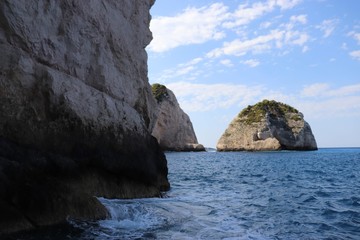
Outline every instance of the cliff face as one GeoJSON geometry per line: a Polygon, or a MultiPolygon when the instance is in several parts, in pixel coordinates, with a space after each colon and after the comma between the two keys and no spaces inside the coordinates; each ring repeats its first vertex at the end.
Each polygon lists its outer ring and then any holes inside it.
{"type": "Polygon", "coordinates": [[[157,117],[154,128],[152,134],[158,141],[162,149],[172,151],[205,151],[204,147],[198,143],[193,127],[188,115],[181,109],[173,92],[165,87],[164,85],[156,84],[152,85],[153,94],[157,101],[157,117]]]}
{"type": "Polygon", "coordinates": [[[285,104],[273,101],[265,100],[253,106],[250,106],[243,110],[231,123],[219,140],[217,146],[217,151],[244,151],[279,150],[317,150],[317,145],[309,125],[304,119],[302,113],[295,109],[285,104]]]}
{"type": "Polygon", "coordinates": [[[152,39],[149,24],[150,19],[149,10],[154,1],[113,0],[93,1],[66,0],[60,1],[34,0],[25,1],[14,0],[2,0],[0,4],[0,210],[0,232],[8,232],[61,222],[67,218],[88,219],[106,218],[107,210],[92,196],[102,196],[112,198],[126,198],[159,196],[160,191],[169,189],[166,160],[156,140],[150,133],[154,125],[156,103],[153,98],[147,76],[147,55],[144,49],[152,39]]]}

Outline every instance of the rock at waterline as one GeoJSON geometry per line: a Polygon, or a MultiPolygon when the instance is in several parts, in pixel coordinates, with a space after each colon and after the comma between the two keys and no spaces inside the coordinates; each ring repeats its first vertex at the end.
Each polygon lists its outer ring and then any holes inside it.
{"type": "Polygon", "coordinates": [[[158,197],[163,190],[169,190],[167,161],[156,140],[150,133],[154,125],[156,103],[152,95],[147,76],[147,56],[145,48],[152,39],[149,24],[151,17],[149,13],[153,0],[136,1],[130,0],[115,1],[111,0],[91,1],[66,0],[62,1],[32,0],[0,0],[0,179],[0,233],[16,231],[63,222],[68,218],[91,220],[105,218],[108,212],[94,196],[110,198],[158,197]]]}
{"type": "Polygon", "coordinates": [[[174,151],[205,151],[204,146],[198,143],[192,124],[188,115],[181,109],[177,100],[173,92],[165,86],[160,84],[152,84],[152,91],[157,103],[157,116],[152,134],[158,141],[163,150],[174,151]]]}
{"type": "Polygon", "coordinates": [[[304,119],[304,115],[291,106],[275,101],[264,100],[252,106],[249,106],[240,112],[232,121],[217,143],[217,151],[254,151],[277,150],[317,150],[317,144],[309,124],[304,119]]]}

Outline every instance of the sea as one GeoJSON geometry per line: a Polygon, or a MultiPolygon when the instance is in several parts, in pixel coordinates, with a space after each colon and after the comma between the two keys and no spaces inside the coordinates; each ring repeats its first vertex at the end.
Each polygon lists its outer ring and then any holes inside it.
{"type": "Polygon", "coordinates": [[[122,200],[118,199],[113,200],[100,198],[111,214],[111,219],[94,222],[82,222],[70,220],[68,224],[16,235],[9,239],[37,240],[54,239],[93,239],[100,240],[133,239],[237,239],[360,239],[360,148],[324,148],[317,151],[239,152],[166,152],[171,190],[161,198],[122,200]]]}

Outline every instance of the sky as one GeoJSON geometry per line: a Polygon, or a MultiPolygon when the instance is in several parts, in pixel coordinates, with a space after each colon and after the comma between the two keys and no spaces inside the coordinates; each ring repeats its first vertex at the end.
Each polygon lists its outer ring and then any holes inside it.
{"type": "Polygon", "coordinates": [[[154,40],[146,48],[148,55],[149,82],[164,84],[175,93],[181,108],[188,114],[193,124],[198,141],[206,147],[216,147],[217,142],[233,118],[244,108],[265,99],[280,101],[296,108],[304,114],[304,118],[310,125],[319,147],[360,147],[360,0],[228,0],[224,1],[200,0],[157,0],[151,10],[152,19],[150,25],[154,40]]]}

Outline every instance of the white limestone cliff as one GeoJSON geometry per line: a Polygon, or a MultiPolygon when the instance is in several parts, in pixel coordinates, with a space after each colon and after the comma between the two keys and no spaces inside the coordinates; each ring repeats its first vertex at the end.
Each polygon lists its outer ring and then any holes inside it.
{"type": "Polygon", "coordinates": [[[188,115],[181,109],[177,100],[173,92],[169,89],[167,89],[164,85],[156,84],[152,85],[154,95],[157,101],[157,116],[153,130],[152,134],[158,141],[162,149],[170,151],[205,151],[204,146],[198,143],[192,124],[188,115]]]}
{"type": "Polygon", "coordinates": [[[149,28],[150,17],[149,10],[154,0],[63,0],[59,1],[37,0],[1,0],[0,5],[0,192],[0,233],[15,231],[63,222],[68,218],[83,219],[99,219],[107,216],[106,210],[94,196],[102,196],[110,198],[123,198],[159,196],[162,191],[169,189],[166,159],[155,138],[150,133],[154,125],[156,104],[147,77],[147,55],[145,48],[153,38],[149,28]]]}

